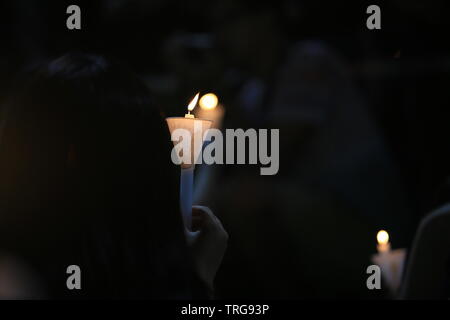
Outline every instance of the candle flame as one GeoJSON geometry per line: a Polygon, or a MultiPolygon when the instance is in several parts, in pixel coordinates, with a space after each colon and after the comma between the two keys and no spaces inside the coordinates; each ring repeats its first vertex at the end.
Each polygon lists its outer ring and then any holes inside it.
{"type": "Polygon", "coordinates": [[[388,243],[389,241],[389,236],[388,232],[384,230],[380,230],[377,234],[377,240],[380,245],[383,245],[388,243]]]}
{"type": "Polygon", "coordinates": [[[215,109],[218,103],[218,97],[213,93],[207,93],[200,98],[199,104],[202,109],[206,110],[210,110],[215,109]]]}
{"type": "Polygon", "coordinates": [[[195,97],[193,99],[189,104],[188,107],[188,111],[191,112],[195,107],[197,103],[199,97],[199,93],[197,93],[195,97]]]}

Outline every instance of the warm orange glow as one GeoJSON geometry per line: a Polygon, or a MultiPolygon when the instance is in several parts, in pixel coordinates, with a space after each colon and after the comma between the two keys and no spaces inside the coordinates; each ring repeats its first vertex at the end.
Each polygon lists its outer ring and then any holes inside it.
{"type": "Polygon", "coordinates": [[[194,109],[197,104],[198,99],[199,97],[199,93],[197,93],[195,97],[193,99],[189,104],[188,107],[188,111],[190,112],[194,109]]]}
{"type": "Polygon", "coordinates": [[[218,103],[218,99],[217,96],[213,93],[207,93],[200,98],[199,104],[202,109],[209,110],[215,109],[218,103]]]}
{"type": "Polygon", "coordinates": [[[389,234],[384,230],[380,230],[377,234],[377,240],[380,245],[384,245],[388,243],[389,241],[389,234]]]}

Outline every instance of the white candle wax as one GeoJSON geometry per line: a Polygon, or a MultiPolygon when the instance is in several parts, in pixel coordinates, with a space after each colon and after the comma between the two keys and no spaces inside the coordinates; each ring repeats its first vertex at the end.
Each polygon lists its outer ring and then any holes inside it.
{"type": "Polygon", "coordinates": [[[194,169],[193,165],[187,168],[181,168],[180,183],[180,206],[185,226],[189,231],[192,226],[192,209],[193,199],[194,169]]]}

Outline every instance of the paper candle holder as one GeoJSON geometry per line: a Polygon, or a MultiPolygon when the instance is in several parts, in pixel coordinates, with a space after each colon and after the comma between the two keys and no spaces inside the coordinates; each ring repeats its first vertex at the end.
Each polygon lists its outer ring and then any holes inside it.
{"type": "MultiPolygon", "coordinates": [[[[190,163],[184,163],[182,158],[178,159],[181,164],[181,168],[185,169],[194,166],[198,159],[202,150],[204,139],[204,135],[207,130],[211,128],[213,121],[204,119],[183,117],[167,117],[166,120],[171,136],[173,132],[177,129],[183,129],[187,130],[190,134],[191,139],[190,144],[190,163]]],[[[178,144],[180,141],[173,141],[174,145],[178,144]]],[[[178,158],[180,156],[177,154],[178,158]]]]}

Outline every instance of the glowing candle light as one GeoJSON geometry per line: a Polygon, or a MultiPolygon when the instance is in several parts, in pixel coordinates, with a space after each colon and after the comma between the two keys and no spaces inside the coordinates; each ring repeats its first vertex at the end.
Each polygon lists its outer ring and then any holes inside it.
{"type": "Polygon", "coordinates": [[[196,116],[201,118],[210,120],[214,123],[211,125],[215,128],[220,128],[225,111],[223,107],[219,102],[218,97],[213,93],[207,93],[200,98],[199,103],[200,108],[196,109],[196,116]]]}
{"type": "Polygon", "coordinates": [[[194,118],[196,117],[192,114],[191,113],[197,104],[197,102],[199,97],[199,93],[197,93],[193,99],[189,104],[187,108],[189,113],[185,114],[185,118],[194,118]]]}
{"type": "Polygon", "coordinates": [[[217,96],[213,93],[207,93],[200,98],[199,104],[202,109],[209,110],[215,109],[218,103],[218,99],[217,96]]]}
{"type": "Polygon", "coordinates": [[[171,134],[177,129],[184,129],[189,131],[191,137],[190,146],[190,153],[189,157],[190,161],[187,163],[181,161],[180,190],[180,207],[184,222],[187,229],[191,229],[192,217],[192,207],[194,183],[194,172],[195,164],[203,143],[204,132],[211,127],[211,121],[197,118],[191,113],[197,104],[199,97],[199,93],[197,93],[187,107],[188,113],[183,117],[173,117],[165,118],[171,134]]]}
{"type": "Polygon", "coordinates": [[[377,241],[378,243],[377,248],[379,253],[389,252],[390,250],[389,236],[388,232],[384,230],[380,230],[377,234],[377,241]]]}

